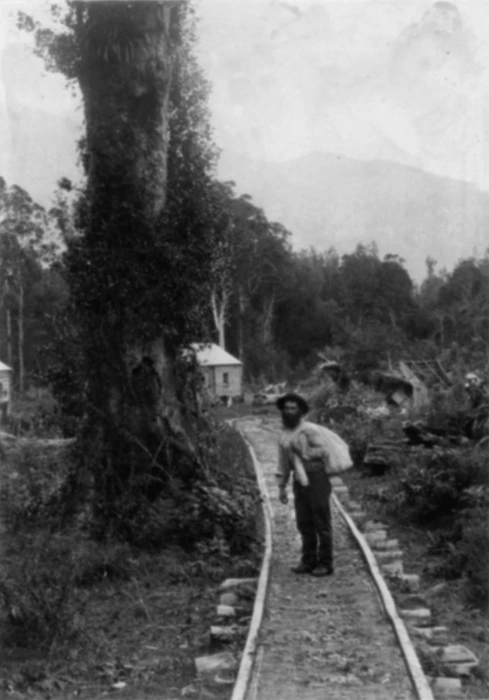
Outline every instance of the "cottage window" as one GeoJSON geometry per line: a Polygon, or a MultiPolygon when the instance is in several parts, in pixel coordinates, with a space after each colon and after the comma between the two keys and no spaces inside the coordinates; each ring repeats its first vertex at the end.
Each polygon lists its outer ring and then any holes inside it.
{"type": "Polygon", "coordinates": [[[223,384],[224,386],[228,386],[229,384],[229,374],[227,373],[223,373],[223,384]]]}

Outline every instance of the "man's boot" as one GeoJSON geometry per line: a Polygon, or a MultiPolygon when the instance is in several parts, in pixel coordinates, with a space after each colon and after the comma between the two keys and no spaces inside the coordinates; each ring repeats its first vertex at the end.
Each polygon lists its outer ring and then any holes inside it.
{"type": "Polygon", "coordinates": [[[333,566],[328,566],[320,564],[314,570],[310,572],[313,576],[320,577],[332,575],[334,573],[334,569],[333,566]]]}
{"type": "Polygon", "coordinates": [[[296,574],[310,574],[315,570],[315,566],[313,565],[308,565],[301,562],[300,564],[294,567],[292,567],[292,572],[296,574]]]}

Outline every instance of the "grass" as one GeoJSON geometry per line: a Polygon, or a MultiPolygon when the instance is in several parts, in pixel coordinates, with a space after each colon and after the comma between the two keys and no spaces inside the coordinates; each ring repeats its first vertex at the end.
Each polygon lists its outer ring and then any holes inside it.
{"type": "MultiPolygon", "coordinates": [[[[110,694],[113,699],[164,700],[182,696],[182,691],[194,698],[208,697],[208,690],[196,679],[194,657],[210,652],[209,627],[215,620],[218,584],[227,577],[257,575],[261,556],[261,525],[256,511],[247,543],[234,557],[222,537],[201,542],[186,552],[173,538],[155,550],[146,550],[115,541],[97,542],[91,540],[83,517],[62,528],[54,517],[45,517],[56,502],[52,497],[69,466],[69,456],[61,450],[54,455],[46,448],[36,466],[36,442],[13,447],[4,463],[1,487],[3,502],[2,564],[0,570],[0,626],[3,632],[1,640],[0,697],[64,700],[98,700],[110,694]]],[[[252,509],[255,486],[251,464],[241,436],[227,426],[218,430],[218,446],[213,476],[222,488],[229,487],[232,499],[252,509]]],[[[229,697],[229,686],[211,690],[215,697],[229,697]]]]}
{"type": "Polygon", "coordinates": [[[113,698],[136,697],[174,697],[174,689],[181,689],[195,682],[194,658],[207,651],[209,644],[209,627],[213,620],[216,601],[216,586],[222,577],[235,573],[236,569],[230,563],[226,566],[215,560],[205,565],[197,558],[175,549],[155,555],[134,553],[127,580],[104,578],[88,588],[81,586],[74,589],[71,601],[73,625],[70,635],[65,635],[42,653],[33,649],[9,644],[2,651],[1,683],[3,688],[16,691],[17,696],[44,697],[47,690],[52,698],[100,698],[110,691],[113,698]],[[211,563],[219,576],[213,576],[209,571],[211,563]]]}
{"type": "MultiPolygon", "coordinates": [[[[392,505],[392,494],[397,490],[400,476],[399,470],[394,470],[383,476],[367,477],[360,467],[343,474],[343,479],[349,488],[351,498],[361,504],[362,508],[371,518],[385,522],[389,529],[389,537],[398,539],[404,554],[403,559],[405,572],[420,574],[421,593],[426,595],[435,620],[435,625],[449,628],[451,643],[465,645],[477,655],[480,661],[479,668],[464,685],[467,698],[471,700],[486,699],[489,676],[489,620],[486,608],[476,605],[477,601],[468,602],[466,582],[463,577],[451,575],[449,564],[449,553],[444,544],[443,532],[453,524],[453,517],[448,514],[427,525],[411,523],[403,512],[396,512],[392,505]]],[[[394,582],[391,586],[397,603],[402,602],[402,593],[394,582]]],[[[430,659],[421,655],[426,672],[430,671],[430,659]]]]}

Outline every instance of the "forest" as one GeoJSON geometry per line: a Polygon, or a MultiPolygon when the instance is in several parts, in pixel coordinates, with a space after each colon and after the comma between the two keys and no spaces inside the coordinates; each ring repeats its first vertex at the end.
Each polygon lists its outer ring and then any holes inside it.
{"type": "MultiPolygon", "coordinates": [[[[270,222],[246,194],[237,195],[231,183],[219,183],[203,165],[202,196],[213,203],[186,231],[194,240],[186,253],[180,250],[176,277],[164,284],[195,315],[187,334],[188,342],[213,341],[244,361],[245,381],[251,386],[302,378],[318,363],[318,352],[326,351],[358,372],[382,368],[400,359],[444,359],[450,368],[459,364],[468,371],[482,371],[487,361],[489,329],[489,256],[461,260],[452,271],[436,270],[436,261],[427,259],[425,279],[418,285],[413,282],[402,259],[392,253],[380,259],[375,242],[340,257],[333,249],[294,251],[291,242],[292,234],[276,222],[270,222]],[[201,259],[198,242],[208,240],[210,276],[205,280],[205,295],[186,300],[189,290],[178,289],[181,274],[198,276],[201,259]]],[[[30,387],[51,386],[67,417],[80,415],[83,392],[82,350],[77,340],[80,330],[71,306],[67,249],[77,237],[77,208],[82,207],[84,195],[73,193],[70,182],[61,182],[56,195],[57,205],[46,211],[21,188],[0,181],[2,199],[0,355],[14,370],[15,384],[20,394],[30,387]],[[77,406],[67,406],[65,394],[69,382],[77,382],[77,406]]],[[[165,304],[164,290],[148,289],[152,293],[165,304]]]]}

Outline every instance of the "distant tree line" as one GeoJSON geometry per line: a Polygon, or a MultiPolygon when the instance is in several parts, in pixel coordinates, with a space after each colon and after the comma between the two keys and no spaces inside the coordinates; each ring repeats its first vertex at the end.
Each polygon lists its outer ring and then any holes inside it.
{"type": "Polygon", "coordinates": [[[228,227],[227,265],[223,276],[226,284],[226,314],[222,315],[224,330],[217,325],[214,339],[226,337],[226,347],[244,361],[246,377],[250,380],[279,379],[305,371],[318,361],[317,353],[325,348],[359,371],[372,369],[404,357],[436,357],[451,352],[454,357],[462,356],[475,366],[483,366],[489,358],[489,255],[460,261],[452,272],[436,271],[436,262],[428,258],[426,277],[420,286],[416,285],[405,268],[405,261],[393,253],[380,258],[375,242],[367,246],[359,244],[353,253],[339,256],[333,248],[326,252],[310,251],[294,252],[290,243],[291,235],[281,225],[269,222],[264,213],[245,196],[228,198],[231,223],[228,227]]]}
{"type": "MultiPolygon", "coordinates": [[[[489,255],[461,260],[451,272],[436,270],[436,262],[428,258],[425,278],[419,287],[412,281],[402,259],[393,254],[380,258],[376,245],[360,245],[350,254],[339,256],[335,250],[294,252],[291,245],[291,235],[281,224],[269,221],[248,195],[237,196],[232,183],[221,183],[209,176],[201,185],[198,199],[180,205],[184,216],[173,216],[174,235],[182,237],[186,231],[192,243],[161,294],[161,304],[189,303],[188,298],[205,295],[197,321],[186,333],[188,340],[213,340],[244,361],[246,379],[253,382],[278,380],[300,374],[314,365],[324,348],[359,371],[373,369],[406,356],[463,358],[467,365],[483,366],[489,355],[489,255]],[[198,271],[199,254],[204,244],[211,248],[210,279],[188,278],[188,254],[196,257],[192,269],[198,271]],[[203,241],[198,237],[203,225],[208,229],[203,241]]],[[[70,301],[65,260],[61,254],[67,229],[71,233],[75,227],[61,187],[57,193],[57,204],[48,211],[34,202],[27,192],[0,179],[1,212],[0,227],[0,359],[14,367],[16,387],[23,388],[26,380],[39,385],[58,375],[61,365],[80,358],[73,318],[68,315],[70,301]]],[[[193,195],[184,187],[170,190],[170,207],[180,207],[178,197],[193,195]]]]}

